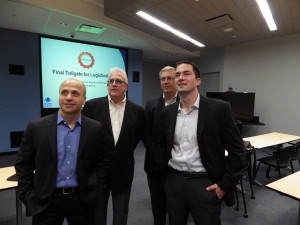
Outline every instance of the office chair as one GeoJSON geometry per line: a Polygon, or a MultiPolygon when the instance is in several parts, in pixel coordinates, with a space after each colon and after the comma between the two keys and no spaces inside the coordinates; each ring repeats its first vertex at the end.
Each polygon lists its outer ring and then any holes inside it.
{"type": "Polygon", "coordinates": [[[298,150],[298,154],[295,154],[294,157],[291,157],[291,160],[290,160],[292,164],[292,161],[294,161],[298,160],[300,166],[300,141],[298,141],[298,142],[294,144],[290,143],[291,144],[295,146],[298,150]]]}
{"type": "Polygon", "coordinates": [[[293,146],[289,146],[279,150],[275,152],[270,156],[268,156],[258,159],[259,163],[255,173],[257,173],[261,164],[261,163],[267,165],[268,167],[267,171],[266,172],[266,177],[270,179],[270,175],[269,175],[271,167],[273,167],[278,171],[279,175],[280,179],[281,178],[281,174],[280,169],[283,168],[288,168],[289,164],[291,169],[292,173],[294,173],[293,160],[294,158],[298,157],[299,153],[299,148],[297,148],[294,144],[293,146]]]}
{"type": "MultiPolygon", "coordinates": [[[[254,199],[255,199],[252,183],[252,171],[250,165],[251,167],[251,158],[252,152],[254,149],[254,147],[248,141],[244,141],[245,149],[246,150],[245,155],[246,153],[245,164],[246,164],[244,169],[242,177],[239,179],[240,191],[242,195],[243,202],[244,208],[244,217],[247,218],[248,218],[247,207],[246,203],[245,194],[243,183],[243,178],[248,176],[251,192],[251,198],[254,199]]],[[[236,205],[235,210],[239,211],[239,201],[238,192],[238,188],[237,186],[235,190],[236,200],[236,205]]]]}

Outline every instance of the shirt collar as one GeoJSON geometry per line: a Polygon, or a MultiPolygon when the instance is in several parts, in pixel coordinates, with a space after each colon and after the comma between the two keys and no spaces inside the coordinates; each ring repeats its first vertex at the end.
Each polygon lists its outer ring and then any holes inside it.
{"type": "MultiPolygon", "coordinates": [[[[124,95],[124,99],[120,102],[116,104],[122,104],[126,102],[126,95],[124,95]]],[[[110,95],[108,95],[108,99],[110,103],[115,104],[113,100],[111,99],[110,95]]]]}
{"type": "MultiPolygon", "coordinates": [[[[200,97],[199,92],[196,100],[190,108],[190,112],[193,108],[199,109],[200,99],[200,97]]],[[[183,110],[182,109],[180,104],[179,103],[178,110],[179,111],[183,110]]]]}
{"type": "MultiPolygon", "coordinates": [[[[58,125],[64,122],[65,122],[65,121],[62,116],[60,112],[61,111],[58,111],[57,124],[58,125]]],[[[81,125],[82,116],[80,115],[76,122],[77,124],[81,125]]]]}
{"type": "MultiPolygon", "coordinates": [[[[177,99],[177,96],[178,92],[176,92],[176,93],[172,99],[175,100],[177,99]]],[[[165,101],[166,98],[165,93],[163,93],[163,98],[165,101]]]]}
{"type": "MultiPolygon", "coordinates": [[[[172,99],[172,102],[168,103],[170,104],[174,103],[175,101],[176,103],[178,92],[176,92],[176,93],[172,99]]],[[[163,99],[166,103],[166,97],[164,92],[163,95],[163,99]]]]}

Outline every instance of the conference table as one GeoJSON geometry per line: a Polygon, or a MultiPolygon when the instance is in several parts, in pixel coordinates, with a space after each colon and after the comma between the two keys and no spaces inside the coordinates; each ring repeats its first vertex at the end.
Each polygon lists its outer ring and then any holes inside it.
{"type": "MultiPolygon", "coordinates": [[[[15,189],[16,193],[16,223],[17,225],[21,225],[22,223],[22,205],[20,200],[18,196],[18,190],[17,185],[19,184],[15,181],[7,181],[7,178],[15,174],[15,169],[12,165],[11,167],[0,168],[0,191],[4,191],[12,189],[15,189]]],[[[1,206],[1,202],[0,204],[1,206]]]]}
{"type": "Polygon", "coordinates": [[[266,134],[249,137],[243,138],[243,140],[248,141],[250,141],[251,144],[254,148],[253,157],[254,155],[253,163],[252,176],[252,180],[255,181],[256,175],[256,150],[268,147],[281,145],[285,143],[294,142],[292,141],[300,140],[300,136],[293,135],[275,132],[271,132],[273,133],[268,133],[266,134]]]}
{"type": "Polygon", "coordinates": [[[293,199],[296,199],[299,203],[298,216],[297,225],[300,225],[300,175],[300,171],[297,172],[290,175],[280,179],[276,181],[266,185],[266,187],[279,193],[289,197],[293,199]]]}

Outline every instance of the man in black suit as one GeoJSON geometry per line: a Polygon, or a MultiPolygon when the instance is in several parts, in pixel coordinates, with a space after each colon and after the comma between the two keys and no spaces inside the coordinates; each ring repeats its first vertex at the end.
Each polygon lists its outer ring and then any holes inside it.
{"type": "Polygon", "coordinates": [[[15,165],[18,180],[19,194],[20,198],[26,206],[27,216],[33,216],[32,225],[62,225],[65,217],[70,225],[93,225],[93,209],[96,203],[96,198],[103,192],[108,181],[109,161],[103,141],[104,131],[101,123],[98,122],[81,115],[81,109],[86,100],[86,89],[82,82],[76,79],[68,79],[63,82],[59,89],[59,100],[60,108],[58,112],[52,115],[30,121],[24,134],[15,165]]]}
{"type": "Polygon", "coordinates": [[[175,75],[175,80],[180,98],[180,102],[167,106],[163,112],[162,117],[162,129],[158,154],[160,159],[160,168],[166,175],[166,179],[164,185],[166,193],[167,209],[170,219],[172,225],[186,225],[189,212],[191,214],[196,225],[216,225],[220,224],[221,200],[224,199],[225,203],[229,205],[234,204],[234,199],[233,192],[238,180],[241,176],[245,163],[245,157],[243,141],[234,121],[233,114],[229,103],[223,101],[207,98],[199,95],[198,88],[201,82],[200,73],[197,67],[194,63],[187,61],[182,61],[177,64],[175,75]],[[228,156],[225,158],[225,148],[228,152],[228,156]]]}
{"type": "Polygon", "coordinates": [[[142,138],[144,122],[144,109],[141,107],[126,99],[125,93],[128,88],[128,79],[125,71],[119,68],[112,68],[109,74],[107,86],[108,88],[108,96],[91,100],[86,102],[83,112],[86,116],[101,122],[104,126],[107,144],[111,157],[111,164],[109,180],[109,186],[105,193],[98,202],[95,212],[95,225],[106,225],[107,213],[108,200],[111,192],[113,205],[113,225],[126,225],[127,223],[129,201],[134,171],[134,151],[138,143],[142,138]]]}
{"type": "Polygon", "coordinates": [[[164,93],[151,99],[146,102],[145,113],[146,117],[147,133],[146,151],[144,168],[147,174],[148,185],[149,187],[151,199],[152,210],[154,221],[154,225],[165,225],[166,221],[166,209],[165,196],[163,184],[160,174],[155,171],[157,164],[156,160],[155,152],[154,145],[158,140],[158,132],[157,132],[160,128],[161,124],[159,123],[162,110],[166,106],[174,103],[178,100],[177,95],[177,89],[175,83],[175,67],[166,66],[159,71],[159,76],[161,87],[163,92],[164,93]]]}

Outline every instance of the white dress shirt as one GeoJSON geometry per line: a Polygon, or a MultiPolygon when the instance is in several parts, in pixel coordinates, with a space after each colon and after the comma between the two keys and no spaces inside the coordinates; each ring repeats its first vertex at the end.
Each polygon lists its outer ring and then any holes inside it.
{"type": "Polygon", "coordinates": [[[114,139],[115,146],[118,140],[121,129],[124,116],[125,107],[126,103],[126,96],[124,96],[124,99],[120,102],[116,104],[113,101],[110,97],[108,94],[109,106],[110,116],[112,128],[114,139]]]}
{"type": "Polygon", "coordinates": [[[165,106],[175,103],[177,99],[177,93],[178,95],[177,91],[175,95],[170,102],[167,102],[165,94],[163,92],[163,97],[165,104],[165,106]]]}
{"type": "Polygon", "coordinates": [[[198,115],[200,98],[199,93],[197,99],[194,103],[190,108],[189,112],[184,111],[179,104],[176,124],[173,145],[172,152],[171,150],[172,157],[169,161],[169,165],[176,170],[194,172],[204,172],[206,171],[201,161],[200,156],[199,147],[197,139],[197,133],[198,115]]]}

